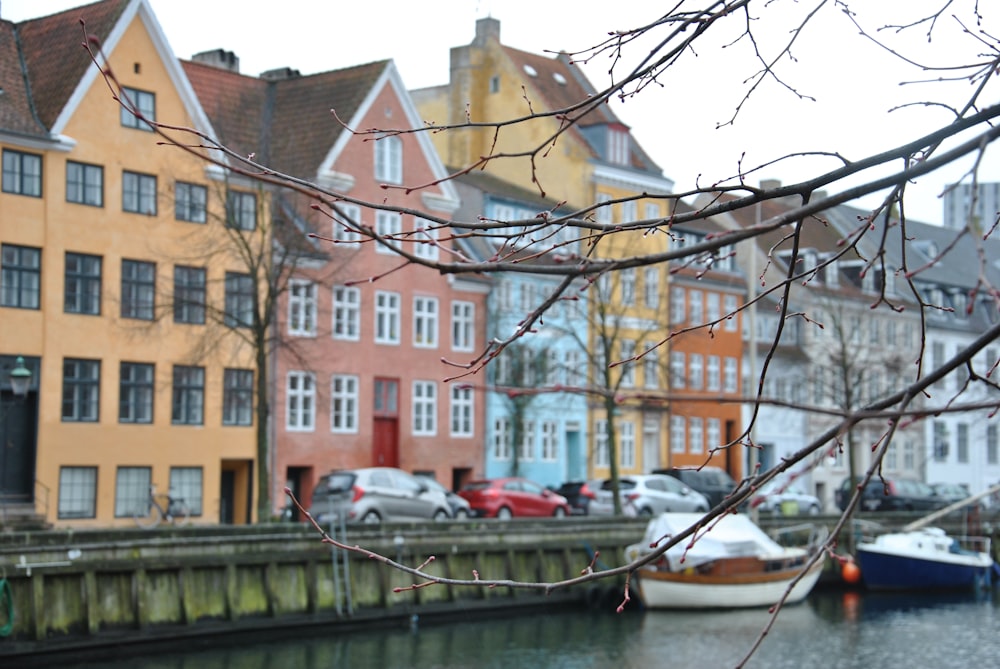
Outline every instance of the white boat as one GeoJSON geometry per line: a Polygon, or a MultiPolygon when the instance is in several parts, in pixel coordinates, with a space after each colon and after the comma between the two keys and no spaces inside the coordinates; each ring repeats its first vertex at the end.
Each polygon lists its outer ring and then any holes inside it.
{"type": "MultiPolygon", "coordinates": [[[[669,549],[655,561],[641,567],[636,571],[638,590],[642,603],[648,608],[690,609],[697,608],[741,608],[770,606],[780,601],[794,580],[801,576],[785,600],[785,605],[801,602],[814,587],[821,574],[825,557],[821,557],[804,573],[810,559],[826,535],[824,527],[821,534],[813,525],[801,526],[811,530],[809,543],[804,547],[785,547],[775,541],[745,515],[722,515],[700,531],[694,544],[689,537],[669,549]]],[[[648,554],[663,543],[701,520],[702,514],[665,513],[649,521],[642,542],[625,548],[625,558],[630,562],[648,554]]]]}
{"type": "Polygon", "coordinates": [[[862,579],[867,588],[881,590],[932,590],[984,588],[990,586],[994,565],[988,537],[952,537],[936,526],[916,530],[884,534],[857,544],[856,556],[862,579]]]}

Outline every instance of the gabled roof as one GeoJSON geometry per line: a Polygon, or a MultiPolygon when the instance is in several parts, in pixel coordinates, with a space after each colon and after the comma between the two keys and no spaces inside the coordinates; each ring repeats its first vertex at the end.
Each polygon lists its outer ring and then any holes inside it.
{"type": "Polygon", "coordinates": [[[255,154],[255,160],[283,173],[305,178],[313,178],[332,147],[345,130],[333,117],[330,110],[334,109],[341,120],[349,124],[391,61],[383,60],[323,73],[272,80],[252,77],[198,62],[183,61],[183,67],[221,141],[228,147],[244,155],[255,154]]]}

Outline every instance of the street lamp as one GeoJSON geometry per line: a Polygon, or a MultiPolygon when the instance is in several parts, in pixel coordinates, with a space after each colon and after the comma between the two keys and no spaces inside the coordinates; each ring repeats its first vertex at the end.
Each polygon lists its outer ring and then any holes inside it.
{"type": "Polygon", "coordinates": [[[17,397],[22,397],[26,396],[30,386],[32,373],[26,366],[22,356],[17,356],[14,368],[10,371],[9,376],[12,392],[17,397]]]}

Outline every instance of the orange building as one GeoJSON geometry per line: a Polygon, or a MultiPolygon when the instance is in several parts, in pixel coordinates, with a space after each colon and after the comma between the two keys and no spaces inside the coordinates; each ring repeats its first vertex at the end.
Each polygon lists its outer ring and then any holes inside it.
{"type": "Polygon", "coordinates": [[[146,119],[213,131],[146,0],[109,0],[22,23],[0,22],[0,148],[3,164],[0,198],[0,354],[5,376],[19,355],[33,373],[27,397],[13,397],[5,383],[0,411],[4,436],[2,490],[5,505],[31,508],[59,526],[133,524],[135,509],[145,507],[151,484],[186,498],[196,522],[247,522],[252,519],[251,482],[254,471],[252,356],[235,336],[218,335],[210,352],[200,353],[211,329],[210,309],[222,313],[230,299],[227,277],[241,272],[227,255],[208,262],[192,250],[192,243],[223,239],[224,201],[212,196],[221,186],[202,161],[178,149],[157,146],[158,138],[142,120],[117,104],[98,68],[82,48],[81,18],[102,48],[127,97],[146,119]]]}

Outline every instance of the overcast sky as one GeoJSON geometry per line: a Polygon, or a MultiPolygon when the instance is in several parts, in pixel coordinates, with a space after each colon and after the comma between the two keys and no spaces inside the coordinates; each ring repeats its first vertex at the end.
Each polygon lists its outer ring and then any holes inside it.
{"type": "MultiPolygon", "coordinates": [[[[807,151],[838,152],[852,161],[907,141],[948,121],[947,111],[939,107],[913,106],[889,112],[902,103],[923,101],[937,95],[938,84],[898,86],[902,79],[938,78],[903,69],[858,32],[829,1],[814,24],[794,45],[795,61],[782,64],[784,83],[765,81],[730,126],[716,128],[730,119],[747,86],[743,82],[757,71],[747,40],[721,48],[736,37],[735,26],[723,28],[695,54],[686,54],[681,69],[614,108],[679,191],[690,189],[700,176],[702,186],[736,174],[741,157],[744,167],[765,163],[788,153],[807,151]]],[[[151,4],[177,57],[186,58],[199,51],[222,48],[236,52],[243,73],[252,75],[285,65],[309,74],[392,57],[409,89],[442,84],[448,81],[449,49],[472,41],[476,19],[489,15],[501,21],[501,40],[505,45],[532,52],[581,50],[603,40],[610,30],[635,28],[656,18],[660,3],[637,0],[569,4],[536,0],[383,0],[366,4],[323,0],[151,0],[151,4]]],[[[959,33],[961,25],[950,14],[940,20],[928,55],[925,29],[896,45],[934,65],[943,65],[942,54],[970,53],[969,61],[986,48],[959,33]]],[[[966,164],[913,184],[907,204],[910,216],[929,222],[941,222],[940,189],[963,174],[966,164]]],[[[853,0],[849,5],[871,28],[921,17],[934,0],[885,3],[881,0],[853,0]],[[906,17],[872,16],[885,5],[905,5],[906,17]]],[[[765,177],[797,182],[838,165],[832,158],[784,161],[753,174],[747,181],[754,184],[765,177]]],[[[16,22],[83,4],[69,0],[1,0],[0,17],[16,22]]],[[[792,21],[815,3],[778,0],[756,10],[779,14],[786,24],[758,37],[758,45],[773,57],[777,37],[785,39],[792,21]]],[[[581,66],[598,89],[607,83],[611,60],[602,55],[581,66]]],[[[1000,36],[1000,8],[980,1],[984,30],[1000,36]]],[[[1000,155],[988,155],[982,181],[1000,181],[1000,155]]],[[[965,83],[949,86],[956,104],[972,89],[965,83]]],[[[956,0],[950,11],[960,12],[974,0],[956,0]]],[[[636,46],[635,55],[649,53],[649,44],[636,46]]],[[[996,89],[987,102],[998,102],[996,89]]]]}

